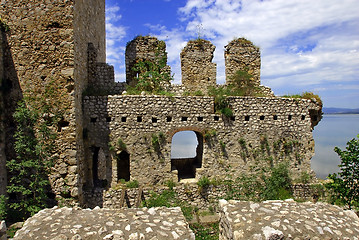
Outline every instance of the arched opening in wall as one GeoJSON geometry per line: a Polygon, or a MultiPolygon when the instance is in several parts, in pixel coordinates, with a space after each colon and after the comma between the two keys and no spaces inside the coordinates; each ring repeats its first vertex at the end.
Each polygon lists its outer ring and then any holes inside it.
{"type": "Polygon", "coordinates": [[[118,182],[120,179],[124,179],[125,181],[129,181],[130,179],[130,154],[126,151],[122,151],[121,153],[117,155],[117,176],[118,182]]]}
{"type": "Polygon", "coordinates": [[[178,170],[178,180],[192,178],[196,178],[196,169],[202,167],[203,149],[203,137],[201,133],[192,131],[181,131],[174,134],[172,138],[171,151],[171,170],[178,170]]]}

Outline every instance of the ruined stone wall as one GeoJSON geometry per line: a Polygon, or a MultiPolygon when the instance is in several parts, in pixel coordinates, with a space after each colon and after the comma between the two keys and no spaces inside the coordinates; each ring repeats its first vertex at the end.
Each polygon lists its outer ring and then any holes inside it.
{"type": "MultiPolygon", "coordinates": [[[[48,101],[60,101],[62,106],[67,109],[58,128],[57,154],[58,158],[53,169],[53,173],[49,178],[56,194],[63,194],[77,198],[81,189],[82,169],[84,169],[82,139],[82,93],[87,84],[87,57],[88,43],[92,42],[98,50],[98,61],[105,61],[105,0],[77,1],[48,1],[44,2],[25,0],[15,0],[13,1],[2,1],[0,5],[0,14],[2,18],[9,26],[10,31],[7,36],[9,51],[9,58],[7,62],[12,66],[8,79],[12,84],[11,92],[21,92],[16,95],[27,94],[41,98],[46,86],[53,82],[61,88],[56,97],[48,101]],[[16,83],[20,88],[15,89],[16,83]]],[[[16,105],[17,100],[11,99],[12,104],[16,105]]]]}
{"type": "MultiPolygon", "coordinates": [[[[7,178],[6,167],[5,143],[5,135],[4,122],[3,124],[4,119],[4,115],[3,113],[4,109],[3,96],[3,91],[1,87],[0,92],[0,195],[5,195],[6,193],[7,178]]],[[[4,55],[3,46],[4,48],[3,37],[4,34],[1,28],[0,30],[0,86],[2,86],[4,75],[3,57],[4,55]]]]}
{"type": "Polygon", "coordinates": [[[227,45],[225,47],[224,58],[225,56],[225,65],[226,83],[228,84],[232,83],[232,77],[237,70],[245,71],[253,75],[253,81],[257,87],[260,85],[260,71],[261,63],[260,52],[259,48],[253,45],[253,43],[243,38],[239,38],[232,41],[227,45]]]}
{"type": "MultiPolygon", "coordinates": [[[[157,64],[164,60],[165,65],[167,63],[167,59],[166,46],[165,42],[159,40],[155,37],[147,36],[139,36],[127,43],[125,56],[126,72],[126,80],[127,84],[133,86],[137,84],[135,77],[137,76],[138,72],[133,71],[133,68],[137,61],[140,60],[149,61],[157,64]]],[[[170,67],[168,66],[163,70],[170,72],[170,67]]]]}
{"type": "Polygon", "coordinates": [[[99,62],[98,55],[98,51],[91,42],[88,46],[88,85],[84,93],[86,95],[102,95],[117,94],[121,94],[126,88],[126,84],[122,82],[115,82],[114,67],[104,62],[99,62]]]}
{"type": "MultiPolygon", "coordinates": [[[[86,132],[90,142],[89,146],[102,149],[103,153],[102,160],[106,162],[97,165],[107,165],[106,181],[113,186],[118,182],[117,173],[118,156],[123,150],[130,154],[130,180],[136,180],[143,184],[151,184],[163,183],[168,180],[179,181],[178,169],[171,165],[171,145],[172,137],[176,132],[188,130],[193,131],[203,138],[202,153],[200,157],[202,159],[201,166],[196,166],[195,177],[207,176],[219,178],[229,175],[236,177],[242,172],[248,173],[262,167],[271,167],[280,162],[288,162],[294,178],[298,178],[302,172],[311,173],[310,160],[314,152],[314,142],[312,136],[312,114],[321,107],[309,100],[299,100],[278,98],[233,97],[229,99],[234,115],[231,119],[215,114],[214,109],[214,100],[210,97],[178,97],[144,96],[115,96],[90,96],[84,98],[84,117],[86,132]],[[161,140],[157,150],[152,144],[155,135],[161,140]],[[125,146],[118,143],[120,138],[125,146]]],[[[88,156],[90,162],[94,157],[88,156]]]]}
{"type": "MultiPolygon", "coordinates": [[[[123,185],[118,185],[117,187],[106,190],[100,188],[96,188],[91,192],[86,192],[86,197],[87,201],[85,206],[88,207],[93,208],[97,206],[113,209],[126,208],[135,208],[141,206],[142,201],[148,201],[152,197],[153,193],[159,194],[171,190],[166,186],[159,186],[132,188],[127,188],[123,185]]],[[[241,187],[234,182],[228,183],[222,184],[210,185],[204,188],[200,187],[195,183],[178,184],[172,188],[179,200],[199,209],[204,210],[211,208],[216,211],[218,207],[218,203],[219,199],[224,199],[243,200],[246,196],[240,191],[241,187]]],[[[310,184],[292,184],[293,197],[296,199],[311,201],[316,201],[320,196],[317,191],[312,188],[310,184]]]]}
{"type": "Polygon", "coordinates": [[[247,201],[235,201],[231,200],[227,201],[223,199],[219,201],[220,220],[219,225],[219,239],[227,240],[234,239],[331,239],[358,239],[359,229],[359,217],[351,210],[345,210],[341,207],[322,202],[314,203],[310,202],[298,203],[291,199],[284,200],[272,200],[259,203],[255,203],[247,201]]]}
{"type": "Polygon", "coordinates": [[[215,48],[215,46],[209,41],[201,39],[189,41],[181,52],[180,56],[181,60],[182,82],[187,91],[191,92],[200,91],[203,93],[207,93],[208,87],[212,86],[216,86],[216,63],[212,63],[213,55],[215,48]]]}
{"type": "Polygon", "coordinates": [[[88,74],[89,70],[88,60],[89,52],[89,45],[91,44],[94,48],[96,52],[96,62],[106,62],[106,48],[105,11],[105,0],[82,0],[74,2],[74,20],[73,24],[74,28],[74,34],[73,38],[75,43],[74,48],[74,76],[76,84],[75,106],[76,126],[77,163],[78,181],[80,196],[86,175],[87,165],[84,150],[87,142],[83,143],[83,127],[82,104],[82,93],[87,87],[89,78],[88,74]]]}

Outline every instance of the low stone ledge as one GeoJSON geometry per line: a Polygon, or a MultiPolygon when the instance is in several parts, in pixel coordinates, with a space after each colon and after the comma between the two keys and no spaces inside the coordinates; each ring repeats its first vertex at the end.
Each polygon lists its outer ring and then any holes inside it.
{"type": "Polygon", "coordinates": [[[51,209],[44,209],[32,217],[27,219],[23,227],[18,231],[13,239],[63,239],[70,240],[74,239],[78,240],[83,239],[107,239],[105,240],[116,239],[120,240],[129,239],[146,239],[153,240],[166,239],[191,240],[196,238],[185,220],[180,208],[167,208],[163,207],[157,208],[117,209],[107,209],[97,207],[93,209],[67,208],[68,207],[61,208],[55,207],[51,209]]]}
{"type": "Polygon", "coordinates": [[[220,200],[219,206],[220,214],[220,240],[235,239],[235,240],[244,239],[255,239],[259,240],[280,239],[292,239],[296,240],[303,239],[345,239],[358,240],[359,232],[359,218],[353,211],[345,210],[339,207],[324,203],[313,203],[309,202],[301,203],[289,199],[284,201],[275,200],[258,203],[243,201],[232,201],[220,200]]]}

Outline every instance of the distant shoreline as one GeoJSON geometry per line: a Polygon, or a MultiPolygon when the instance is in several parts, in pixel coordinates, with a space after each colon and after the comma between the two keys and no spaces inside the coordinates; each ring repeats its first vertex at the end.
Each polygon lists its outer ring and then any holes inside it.
{"type": "Polygon", "coordinates": [[[332,113],[325,113],[325,112],[322,114],[327,115],[358,115],[359,113],[359,112],[353,112],[355,113],[351,112],[342,112],[334,113],[336,112],[332,113]]]}
{"type": "Polygon", "coordinates": [[[359,109],[355,109],[339,108],[323,108],[323,113],[326,114],[359,114],[359,109]]]}

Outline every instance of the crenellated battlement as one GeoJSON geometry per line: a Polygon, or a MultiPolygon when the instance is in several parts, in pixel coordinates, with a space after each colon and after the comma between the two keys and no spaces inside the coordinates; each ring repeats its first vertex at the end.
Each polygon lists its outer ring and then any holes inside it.
{"type": "MultiPolygon", "coordinates": [[[[106,63],[95,63],[97,54],[96,50],[90,43],[89,48],[89,62],[95,65],[89,64],[89,69],[95,74],[89,74],[89,86],[105,90],[110,94],[122,94],[126,89],[126,84],[132,87],[137,84],[139,72],[135,70],[135,64],[141,61],[146,65],[146,61],[157,65],[164,64],[165,66],[162,71],[166,71],[170,75],[170,68],[167,64],[166,42],[158,40],[155,36],[138,36],[128,43],[126,47],[126,83],[115,83],[111,70],[104,67],[96,69],[96,65],[106,66],[106,63]]],[[[164,84],[165,90],[173,93],[176,95],[181,95],[185,93],[192,93],[199,92],[207,96],[208,88],[220,86],[216,84],[216,64],[212,62],[215,47],[210,41],[202,39],[190,40],[180,53],[182,78],[182,84],[178,85],[164,84]]],[[[249,41],[243,38],[238,38],[230,42],[225,48],[225,53],[226,81],[225,85],[238,84],[233,80],[237,71],[246,72],[251,77],[250,81],[253,86],[259,88],[261,95],[268,96],[275,96],[270,88],[260,85],[260,69],[261,65],[259,48],[255,46],[249,41]]]]}

